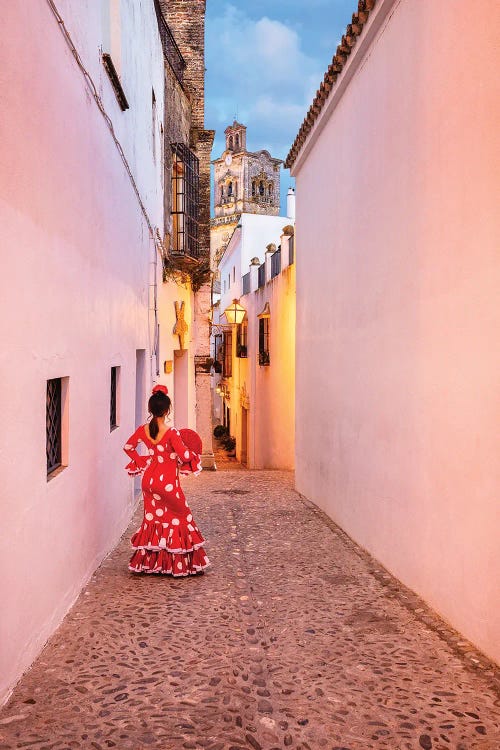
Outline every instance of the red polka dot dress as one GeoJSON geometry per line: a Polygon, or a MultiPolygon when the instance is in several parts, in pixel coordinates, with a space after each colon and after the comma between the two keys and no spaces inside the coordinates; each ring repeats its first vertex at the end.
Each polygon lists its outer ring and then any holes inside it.
{"type": "Polygon", "coordinates": [[[142,486],[144,505],[144,517],[141,525],[131,540],[134,550],[128,567],[132,572],[180,576],[195,575],[209,566],[209,560],[203,548],[204,540],[195,522],[179,482],[179,473],[201,473],[201,457],[187,447],[176,429],[171,428],[156,442],[149,438],[144,426],[140,426],[123,447],[131,462],[125,467],[131,476],[143,473],[142,486]],[[140,441],[148,448],[148,456],[142,456],[135,450],[140,441]]]}

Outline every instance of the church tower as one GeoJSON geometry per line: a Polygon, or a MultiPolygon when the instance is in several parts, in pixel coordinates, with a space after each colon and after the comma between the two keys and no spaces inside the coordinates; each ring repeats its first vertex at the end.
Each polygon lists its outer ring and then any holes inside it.
{"type": "Polygon", "coordinates": [[[280,208],[280,168],[283,160],[273,158],[266,149],[250,153],[246,147],[246,126],[235,121],[225,129],[225,149],[221,156],[213,161],[214,167],[214,205],[215,217],[211,221],[211,254],[213,262],[217,262],[234,229],[237,225],[241,214],[248,213],[278,216],[280,208]]]}

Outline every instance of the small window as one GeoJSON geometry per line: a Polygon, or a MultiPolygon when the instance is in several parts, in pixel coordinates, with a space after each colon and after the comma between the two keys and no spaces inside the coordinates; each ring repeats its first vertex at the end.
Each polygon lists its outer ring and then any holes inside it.
{"type": "Polygon", "coordinates": [[[252,196],[255,196],[256,194],[256,182],[254,181],[252,181],[252,196]]]}
{"type": "Polygon", "coordinates": [[[232,332],[227,330],[224,334],[224,348],[223,371],[223,377],[228,378],[232,376],[232,332]]]}
{"type": "Polygon", "coordinates": [[[111,367],[110,401],[110,431],[112,431],[119,426],[118,417],[118,396],[120,367],[111,367]]]}
{"type": "Polygon", "coordinates": [[[233,192],[233,183],[230,181],[228,185],[228,196],[232,196],[233,192]]]}
{"type": "Polygon", "coordinates": [[[172,212],[173,236],[172,241],[174,253],[196,258],[200,255],[198,229],[199,207],[199,161],[195,154],[183,143],[173,143],[172,148],[173,155],[172,174],[172,212]]]}
{"type": "Polygon", "coordinates": [[[233,266],[233,284],[235,281],[235,266],[233,266]]]}
{"type": "Polygon", "coordinates": [[[237,357],[242,358],[247,358],[248,325],[248,321],[244,321],[243,323],[238,326],[237,352],[237,357]]]}
{"type": "Polygon", "coordinates": [[[235,139],[236,150],[239,150],[240,146],[240,141],[238,133],[235,138],[235,139]]]}
{"type": "Polygon", "coordinates": [[[232,134],[229,138],[229,142],[228,146],[229,150],[233,150],[233,137],[232,134]]]}
{"type": "Polygon", "coordinates": [[[264,196],[265,192],[264,182],[260,180],[259,185],[259,194],[260,196],[264,196]]]}
{"type": "Polygon", "coordinates": [[[67,399],[69,378],[65,377],[47,380],[46,397],[46,445],[47,479],[52,479],[67,463],[67,452],[68,438],[67,434],[68,420],[67,399]]]}
{"type": "Polygon", "coordinates": [[[259,366],[270,366],[270,351],[269,347],[270,339],[270,317],[264,317],[259,319],[259,366]]]}
{"type": "Polygon", "coordinates": [[[227,289],[229,290],[231,286],[231,275],[230,273],[228,274],[227,289]]]}

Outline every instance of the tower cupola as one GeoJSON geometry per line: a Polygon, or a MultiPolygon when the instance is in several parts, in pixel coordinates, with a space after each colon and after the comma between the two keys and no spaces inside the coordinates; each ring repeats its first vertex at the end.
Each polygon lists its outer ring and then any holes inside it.
{"type": "Polygon", "coordinates": [[[226,150],[236,152],[246,151],[246,128],[247,127],[233,120],[233,124],[229,126],[225,129],[226,145],[226,150]]]}

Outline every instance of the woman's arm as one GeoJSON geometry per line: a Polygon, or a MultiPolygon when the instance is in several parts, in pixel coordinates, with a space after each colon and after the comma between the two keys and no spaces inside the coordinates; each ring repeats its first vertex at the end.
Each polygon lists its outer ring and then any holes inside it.
{"type": "Polygon", "coordinates": [[[124,469],[132,476],[141,474],[150,462],[150,458],[147,456],[142,456],[137,452],[136,447],[142,440],[141,433],[142,427],[139,427],[133,435],[128,440],[123,449],[124,451],[131,460],[129,464],[124,469]]]}
{"type": "Polygon", "coordinates": [[[192,473],[196,475],[202,471],[201,460],[201,456],[188,448],[182,440],[178,431],[174,428],[171,428],[170,440],[173,448],[178,457],[180,465],[179,468],[179,472],[183,474],[188,474],[192,473]]]}

